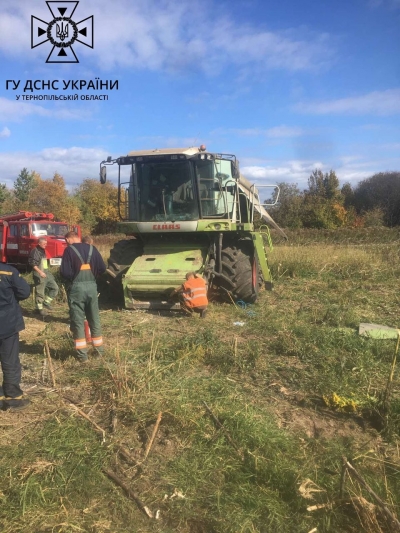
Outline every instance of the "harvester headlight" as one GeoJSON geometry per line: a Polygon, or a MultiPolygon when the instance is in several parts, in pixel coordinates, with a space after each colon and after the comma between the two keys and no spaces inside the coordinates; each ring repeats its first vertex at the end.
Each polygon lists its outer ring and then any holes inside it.
{"type": "Polygon", "coordinates": [[[221,228],[221,224],[218,223],[214,225],[214,229],[216,230],[220,230],[221,228]]]}

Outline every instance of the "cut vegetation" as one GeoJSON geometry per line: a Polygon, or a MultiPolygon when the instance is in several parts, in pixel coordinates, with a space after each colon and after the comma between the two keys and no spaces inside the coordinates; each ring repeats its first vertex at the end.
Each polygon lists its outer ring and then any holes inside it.
{"type": "MultiPolygon", "coordinates": [[[[358,335],[359,323],[374,323],[396,328],[399,324],[399,230],[385,230],[385,243],[357,232],[297,232],[287,244],[276,244],[269,258],[275,283],[274,292],[261,292],[257,303],[244,308],[232,304],[211,303],[205,321],[176,314],[124,310],[104,302],[101,317],[106,343],[106,357],[93,359],[85,366],[74,361],[66,301],[60,298],[51,316],[37,319],[31,300],[23,303],[26,327],[21,337],[24,389],[33,403],[24,413],[2,413],[0,472],[2,478],[0,522],[2,533],[88,532],[95,533],[187,533],[400,532],[400,383],[395,359],[396,339],[374,339],[358,335]]],[[[96,241],[106,257],[116,237],[96,241]]]]}

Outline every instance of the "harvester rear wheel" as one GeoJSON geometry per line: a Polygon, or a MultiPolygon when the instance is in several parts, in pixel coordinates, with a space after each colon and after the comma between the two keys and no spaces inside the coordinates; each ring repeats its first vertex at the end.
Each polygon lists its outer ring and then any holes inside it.
{"type": "MultiPolygon", "coordinates": [[[[261,272],[259,268],[258,261],[243,249],[234,246],[224,248],[221,253],[222,267],[222,275],[219,279],[219,284],[224,290],[229,292],[234,301],[242,300],[247,303],[252,303],[256,301],[259,291],[263,284],[263,280],[261,272]]],[[[229,301],[230,299],[227,295],[229,301]]]]}

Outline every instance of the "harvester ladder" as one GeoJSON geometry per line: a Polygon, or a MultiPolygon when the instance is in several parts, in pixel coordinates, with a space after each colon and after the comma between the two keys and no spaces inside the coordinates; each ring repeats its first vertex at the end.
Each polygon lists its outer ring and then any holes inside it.
{"type": "Polygon", "coordinates": [[[266,225],[261,225],[259,229],[259,233],[264,236],[265,235],[268,242],[269,247],[270,251],[273,251],[273,246],[270,231],[269,227],[266,225]]]}

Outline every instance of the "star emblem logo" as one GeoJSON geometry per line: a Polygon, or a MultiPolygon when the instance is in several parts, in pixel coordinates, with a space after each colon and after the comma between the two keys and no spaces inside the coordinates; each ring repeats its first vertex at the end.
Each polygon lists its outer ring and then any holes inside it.
{"type": "Polygon", "coordinates": [[[94,35],[93,24],[94,17],[91,16],[77,22],[72,18],[79,2],[67,0],[63,1],[49,0],[46,3],[53,18],[48,22],[31,15],[31,49],[50,41],[52,48],[47,58],[46,63],[80,63],[72,47],[75,42],[80,43],[93,49],[93,39],[94,35]]]}

